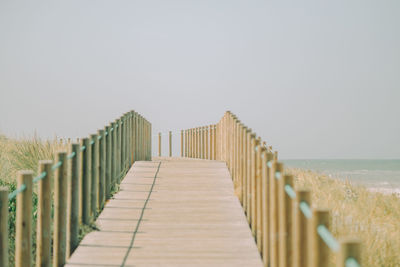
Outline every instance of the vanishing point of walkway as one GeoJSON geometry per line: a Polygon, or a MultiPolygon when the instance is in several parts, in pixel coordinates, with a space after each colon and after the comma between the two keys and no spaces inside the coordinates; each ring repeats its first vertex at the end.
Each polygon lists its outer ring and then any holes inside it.
{"type": "Polygon", "coordinates": [[[262,262],[241,206],[234,193],[232,181],[225,163],[217,161],[175,158],[157,158],[150,162],[143,161],[135,163],[122,182],[120,191],[106,205],[96,222],[99,230],[92,232],[85,237],[66,265],[71,267],[82,266],[262,266],[262,262]]]}

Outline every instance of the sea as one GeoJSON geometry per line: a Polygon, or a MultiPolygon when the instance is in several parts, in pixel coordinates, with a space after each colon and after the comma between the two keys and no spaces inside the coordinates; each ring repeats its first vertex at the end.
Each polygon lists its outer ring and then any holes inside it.
{"type": "Polygon", "coordinates": [[[291,160],[283,160],[284,165],[291,168],[297,168],[309,170],[325,174],[332,178],[338,179],[347,180],[354,184],[362,185],[371,191],[376,191],[388,194],[394,193],[400,196],[400,159],[375,160],[337,159],[295,159],[291,160]]]}

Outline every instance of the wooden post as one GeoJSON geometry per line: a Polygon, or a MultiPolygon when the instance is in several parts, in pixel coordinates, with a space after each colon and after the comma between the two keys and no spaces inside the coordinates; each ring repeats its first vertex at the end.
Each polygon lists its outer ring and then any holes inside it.
{"type": "Polygon", "coordinates": [[[132,124],[133,126],[132,119],[132,112],[129,112],[128,121],[129,122],[128,125],[129,126],[127,134],[128,142],[128,146],[129,156],[128,154],[129,160],[129,167],[132,166],[133,162],[132,143],[133,145],[132,134],[132,124]]]}
{"type": "Polygon", "coordinates": [[[200,127],[197,127],[196,130],[196,158],[200,158],[201,156],[201,151],[200,146],[201,144],[200,127]]]}
{"type": "MultiPolygon", "coordinates": [[[[111,190],[112,170],[112,138],[111,140],[112,135],[110,131],[111,127],[112,126],[107,126],[106,125],[105,130],[107,134],[105,135],[106,147],[105,158],[106,156],[106,162],[105,183],[105,188],[106,200],[110,199],[111,195],[111,190]]],[[[131,156],[133,162],[133,153],[131,156]]]]}
{"type": "Polygon", "coordinates": [[[195,135],[194,128],[192,128],[191,131],[191,150],[190,155],[191,153],[191,158],[194,158],[195,156],[195,135]]]}
{"type": "Polygon", "coordinates": [[[217,160],[218,151],[219,149],[218,145],[220,142],[220,140],[218,144],[217,142],[218,134],[217,128],[217,124],[212,126],[213,138],[213,160],[217,160]]]}
{"type": "Polygon", "coordinates": [[[7,267],[9,259],[8,258],[8,204],[8,191],[7,187],[0,187],[0,267],[7,267]]]}
{"type": "MultiPolygon", "coordinates": [[[[293,187],[293,176],[289,175],[283,175],[278,182],[279,216],[279,226],[278,224],[279,232],[279,267],[287,267],[292,266],[292,249],[293,227],[293,217],[292,219],[293,211],[293,202],[289,195],[286,193],[285,188],[286,185],[293,187]]],[[[312,254],[316,254],[318,250],[314,250],[312,254]]],[[[323,266],[323,264],[317,266],[323,266]]]]}
{"type": "MultiPolygon", "coordinates": [[[[99,187],[98,206],[101,210],[103,206],[105,201],[105,183],[106,177],[105,179],[106,171],[106,154],[105,156],[106,148],[106,137],[103,129],[102,129],[98,131],[98,136],[100,137],[98,150],[99,154],[99,169],[98,167],[99,173],[98,175],[99,179],[99,187]]],[[[127,166],[128,162],[127,163],[128,157],[127,148],[125,148],[125,154],[124,152],[125,161],[124,159],[125,164],[125,168],[129,167],[127,166]]],[[[126,123],[125,128],[126,130],[127,128],[128,121],[126,119],[126,123]]],[[[127,136],[126,133],[125,136],[127,136]]]]}
{"type": "Polygon", "coordinates": [[[81,158],[81,184],[80,188],[81,188],[80,194],[81,198],[81,213],[82,223],[86,224],[90,224],[90,201],[91,167],[91,147],[89,138],[83,138],[81,141],[81,146],[86,148],[82,151],[81,158]]]}
{"type": "Polygon", "coordinates": [[[93,142],[92,146],[91,161],[91,178],[90,195],[91,205],[90,203],[91,211],[91,215],[93,219],[96,218],[98,209],[98,185],[99,181],[98,177],[99,173],[99,158],[98,145],[98,141],[97,134],[92,134],[91,137],[91,141],[93,142]]]}
{"type": "Polygon", "coordinates": [[[208,159],[213,160],[213,155],[214,151],[213,144],[213,132],[212,125],[209,125],[208,128],[208,136],[210,140],[208,143],[209,144],[208,147],[208,159]]]}
{"type": "Polygon", "coordinates": [[[66,152],[58,152],[56,159],[56,164],[61,162],[61,166],[57,168],[55,173],[54,186],[54,210],[53,251],[53,266],[61,267],[65,264],[66,256],[66,225],[67,217],[66,219],[67,211],[67,180],[67,163],[66,152]]]}
{"type": "Polygon", "coordinates": [[[184,154],[185,152],[184,156],[187,157],[188,157],[188,130],[186,130],[184,131],[185,135],[185,148],[184,152],[185,150],[184,154]]]}
{"type": "Polygon", "coordinates": [[[209,128],[210,127],[206,126],[204,128],[205,135],[204,133],[205,138],[205,142],[204,144],[205,150],[205,154],[204,159],[206,159],[210,160],[209,145],[209,128]]]}
{"type": "Polygon", "coordinates": [[[255,217],[257,216],[256,211],[256,179],[257,159],[257,155],[259,147],[259,139],[255,139],[255,135],[254,133],[252,140],[251,162],[251,182],[250,180],[251,186],[251,213],[250,211],[251,219],[251,227],[253,236],[256,237],[257,226],[256,223],[257,218],[255,217]]]}
{"type": "Polygon", "coordinates": [[[187,130],[184,130],[184,157],[188,157],[188,153],[187,148],[188,150],[188,143],[187,143],[188,141],[187,130]]]}
{"type": "Polygon", "coordinates": [[[181,157],[185,156],[184,155],[184,137],[183,130],[181,130],[181,157]]]}
{"type": "Polygon", "coordinates": [[[309,267],[308,257],[309,235],[308,218],[305,217],[300,208],[300,203],[303,201],[310,205],[311,201],[311,196],[310,191],[302,189],[296,191],[296,200],[294,204],[294,231],[293,264],[294,267],[309,267]]]}
{"type": "Polygon", "coordinates": [[[280,223],[279,218],[279,198],[278,200],[279,195],[278,180],[283,170],[283,164],[276,161],[274,161],[271,168],[270,173],[269,181],[270,193],[270,197],[269,201],[270,205],[270,262],[271,266],[279,266],[279,236],[278,227],[280,223]]]}
{"type": "Polygon", "coordinates": [[[255,182],[256,188],[256,228],[256,241],[259,252],[262,253],[262,244],[263,244],[262,240],[263,236],[262,219],[262,211],[263,213],[262,206],[262,195],[263,191],[262,182],[262,165],[263,161],[261,156],[265,154],[265,147],[259,145],[257,150],[256,157],[256,184],[255,182]]]}
{"type": "Polygon", "coordinates": [[[36,267],[47,266],[51,266],[51,201],[52,189],[51,187],[52,175],[53,177],[51,168],[54,161],[48,160],[40,160],[39,163],[39,174],[46,172],[46,176],[38,182],[38,192],[37,215],[36,248],[36,267]]]}
{"type": "Polygon", "coordinates": [[[159,133],[158,136],[158,156],[161,157],[161,144],[162,138],[161,137],[161,133],[159,133]]]}
{"type": "Polygon", "coordinates": [[[110,190],[112,191],[114,190],[117,176],[117,166],[116,158],[117,142],[116,127],[116,123],[114,122],[112,122],[110,131],[111,131],[111,155],[111,183],[110,190]]]}
{"type": "Polygon", "coordinates": [[[270,185],[269,187],[270,181],[270,169],[268,164],[272,159],[273,155],[265,150],[264,149],[262,160],[262,223],[263,235],[262,239],[263,243],[262,248],[262,256],[265,267],[269,266],[270,260],[270,256],[269,252],[270,248],[270,208],[269,199],[270,185]]]}
{"type": "Polygon", "coordinates": [[[22,188],[20,187],[25,186],[25,190],[17,195],[16,206],[16,226],[15,249],[15,267],[31,266],[32,248],[32,193],[33,171],[19,171],[17,177],[17,188],[22,188]]]}
{"type": "Polygon", "coordinates": [[[242,140],[243,134],[243,124],[241,123],[238,124],[237,135],[237,144],[238,142],[237,149],[238,160],[237,158],[238,177],[239,189],[240,189],[239,194],[239,199],[242,206],[243,206],[243,176],[244,178],[243,171],[243,138],[242,140]]]}
{"type": "MultiPolygon", "coordinates": [[[[121,122],[118,118],[118,120],[116,120],[116,158],[116,171],[117,169],[116,178],[116,183],[119,183],[120,175],[122,171],[121,160],[121,122]]],[[[93,167],[93,162],[92,165],[93,167]]]]}
{"type": "Polygon", "coordinates": [[[197,158],[197,136],[198,130],[197,128],[193,128],[193,158],[197,158]]]}
{"type": "Polygon", "coordinates": [[[354,260],[361,265],[361,242],[359,239],[351,238],[348,238],[340,240],[340,250],[338,259],[337,263],[337,267],[343,267],[347,266],[346,261],[350,260],[354,260]]]}
{"type": "Polygon", "coordinates": [[[309,230],[310,232],[310,242],[311,248],[309,251],[310,266],[314,267],[325,266],[328,260],[330,249],[325,243],[319,235],[317,231],[318,226],[323,225],[329,230],[329,210],[325,209],[318,208],[313,210],[313,215],[311,221],[311,226],[309,230]]]}
{"type": "Polygon", "coordinates": [[[243,130],[242,135],[243,135],[242,139],[243,139],[241,151],[242,157],[243,158],[242,165],[243,163],[242,170],[242,204],[244,212],[246,213],[247,209],[247,162],[247,127],[244,127],[243,130]]]}
{"type": "Polygon", "coordinates": [[[200,127],[201,135],[201,159],[205,159],[205,127],[200,127]]]}
{"type": "Polygon", "coordinates": [[[136,112],[132,111],[132,126],[131,130],[132,146],[132,164],[136,161],[135,157],[136,141],[135,130],[136,124],[135,117],[135,113],[136,112]]]}
{"type": "Polygon", "coordinates": [[[169,131],[169,157],[172,157],[172,133],[173,132],[169,131]]]}
{"type": "Polygon", "coordinates": [[[79,241],[78,235],[79,233],[79,162],[80,148],[79,144],[75,143],[71,145],[70,153],[75,153],[74,157],[70,159],[70,164],[68,164],[68,193],[67,216],[67,225],[66,248],[66,260],[71,255],[78,245],[79,241]]]}
{"type": "MultiPolygon", "coordinates": [[[[120,123],[121,129],[121,174],[122,176],[122,172],[126,169],[126,157],[125,159],[126,153],[125,154],[126,148],[126,133],[125,135],[126,129],[126,115],[124,114],[121,118],[121,125],[120,123]]],[[[100,145],[100,141],[99,144],[98,150],[99,154],[99,171],[100,169],[101,164],[100,159],[100,152],[101,150],[100,145]]],[[[99,183],[100,181],[100,171],[99,173],[99,183]]],[[[120,182],[122,178],[123,177],[120,177],[120,182]]],[[[101,208],[101,207],[99,204],[99,208],[101,208]]]]}
{"type": "Polygon", "coordinates": [[[252,145],[253,143],[253,139],[255,139],[255,134],[252,134],[250,129],[249,129],[247,137],[247,175],[246,179],[247,179],[246,183],[247,199],[247,206],[246,213],[249,224],[251,223],[251,187],[252,165],[251,158],[252,152],[254,149],[252,145]]]}

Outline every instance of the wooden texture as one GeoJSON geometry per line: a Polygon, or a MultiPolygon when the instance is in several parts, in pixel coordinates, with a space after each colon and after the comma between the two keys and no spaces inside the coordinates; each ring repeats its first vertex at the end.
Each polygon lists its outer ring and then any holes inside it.
{"type": "Polygon", "coordinates": [[[169,157],[172,157],[172,133],[173,132],[169,131],[169,157]]]}
{"type": "Polygon", "coordinates": [[[337,267],[346,267],[346,260],[350,258],[352,258],[358,262],[359,264],[361,261],[361,241],[357,238],[348,237],[341,240],[340,241],[340,250],[337,262],[337,267]]]}
{"type": "Polygon", "coordinates": [[[91,140],[93,143],[91,146],[92,150],[91,151],[91,172],[90,197],[90,201],[91,215],[94,219],[96,217],[98,210],[98,199],[99,171],[99,144],[97,136],[97,134],[92,134],[91,136],[91,140]]]}
{"type": "Polygon", "coordinates": [[[31,225],[32,217],[32,189],[33,171],[19,171],[17,179],[17,188],[20,188],[23,184],[27,188],[22,192],[17,195],[16,206],[16,221],[15,254],[15,266],[20,267],[31,266],[32,252],[32,223],[31,225]]]}
{"type": "Polygon", "coordinates": [[[91,181],[90,183],[91,177],[91,147],[89,138],[82,138],[81,143],[82,147],[85,147],[81,154],[81,176],[80,174],[81,183],[80,190],[81,206],[80,210],[82,223],[89,224],[90,220],[90,187],[91,181]]]}
{"type": "Polygon", "coordinates": [[[52,200],[51,198],[52,192],[51,187],[51,183],[53,176],[53,172],[51,168],[54,162],[50,160],[43,160],[39,162],[39,173],[46,172],[46,176],[38,182],[38,188],[37,221],[36,260],[36,266],[39,267],[51,266],[51,204],[52,200]]]}
{"type": "Polygon", "coordinates": [[[311,206],[311,195],[310,191],[305,189],[301,189],[296,191],[296,199],[294,205],[294,232],[293,255],[293,267],[306,267],[310,266],[308,259],[309,233],[309,221],[304,215],[300,209],[300,203],[303,201],[307,203],[311,206]]]}
{"type": "Polygon", "coordinates": [[[8,265],[8,193],[9,193],[7,187],[0,187],[0,267],[7,267],[8,265]]]}
{"type": "Polygon", "coordinates": [[[106,205],[96,222],[100,230],[92,232],[86,236],[69,260],[66,266],[74,267],[79,266],[262,266],[262,262],[239,201],[234,194],[233,185],[228,171],[224,162],[176,158],[158,158],[151,162],[136,162],[121,183],[121,190],[106,205]]]}
{"type": "Polygon", "coordinates": [[[325,209],[318,208],[313,210],[312,222],[310,232],[310,241],[311,249],[309,250],[310,266],[315,267],[323,266],[329,259],[330,248],[326,244],[318,234],[317,229],[319,225],[324,225],[329,230],[329,210],[325,209]]]}
{"type": "Polygon", "coordinates": [[[67,225],[66,226],[67,207],[67,176],[67,152],[57,152],[56,162],[62,162],[61,166],[55,171],[54,188],[54,217],[53,246],[53,266],[63,266],[65,262],[66,258],[66,231],[67,225]]]}
{"type": "Polygon", "coordinates": [[[158,133],[158,156],[161,157],[161,144],[162,140],[161,133],[158,133]]]}
{"type": "Polygon", "coordinates": [[[67,239],[66,256],[69,257],[78,245],[79,241],[78,235],[79,233],[79,167],[79,152],[80,148],[79,144],[73,143],[71,146],[70,152],[75,153],[75,156],[69,161],[68,172],[68,194],[67,217],[67,239]]]}

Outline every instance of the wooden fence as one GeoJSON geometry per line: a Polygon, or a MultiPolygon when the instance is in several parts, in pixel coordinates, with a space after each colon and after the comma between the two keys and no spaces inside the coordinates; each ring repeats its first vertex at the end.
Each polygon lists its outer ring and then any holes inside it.
{"type": "Polygon", "coordinates": [[[81,143],[73,143],[69,145],[69,151],[61,151],[56,154],[56,164],[51,160],[42,160],[39,164],[39,173],[38,177],[33,177],[33,171],[19,171],[17,179],[17,189],[9,194],[6,188],[0,188],[0,267],[8,266],[8,256],[9,252],[8,239],[8,213],[9,201],[16,197],[16,227],[15,250],[15,267],[30,266],[35,262],[36,266],[63,266],[79,243],[79,225],[90,225],[95,219],[132,164],[138,160],[151,160],[151,124],[137,112],[131,111],[121,117],[89,137],[81,139],[81,143]],[[37,200],[36,260],[32,256],[32,232],[33,186],[38,183],[37,200]]]}
{"type": "Polygon", "coordinates": [[[181,156],[185,157],[225,161],[233,179],[236,194],[238,195],[265,266],[278,267],[285,267],[289,266],[304,267],[328,266],[328,258],[331,253],[339,253],[337,260],[337,266],[355,267],[360,265],[360,241],[356,239],[344,239],[339,243],[332,235],[329,230],[330,215],[328,210],[311,207],[311,192],[305,189],[293,190],[293,176],[284,173],[283,164],[278,161],[278,154],[269,147],[236,117],[229,110],[217,124],[185,130],[181,131],[181,156]]]}

